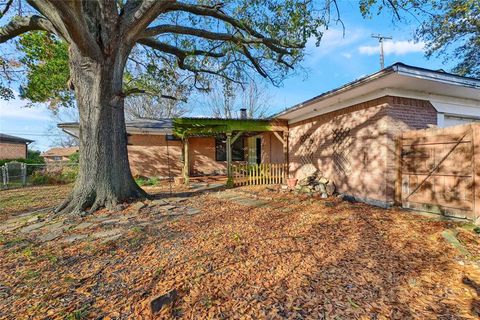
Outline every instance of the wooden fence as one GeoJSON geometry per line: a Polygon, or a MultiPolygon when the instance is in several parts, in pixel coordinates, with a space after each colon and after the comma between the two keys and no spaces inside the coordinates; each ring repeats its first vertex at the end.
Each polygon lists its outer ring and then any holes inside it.
{"type": "Polygon", "coordinates": [[[480,124],[470,124],[442,129],[432,129],[404,132],[400,140],[398,153],[400,162],[397,183],[397,201],[401,202],[403,207],[413,209],[438,213],[451,216],[470,219],[476,221],[480,216],[480,124]]]}
{"type": "Polygon", "coordinates": [[[232,165],[232,170],[233,180],[234,186],[257,185],[277,184],[281,184],[285,183],[288,173],[288,165],[285,163],[272,164],[270,163],[264,163],[256,165],[246,164],[236,164],[232,165]]]}

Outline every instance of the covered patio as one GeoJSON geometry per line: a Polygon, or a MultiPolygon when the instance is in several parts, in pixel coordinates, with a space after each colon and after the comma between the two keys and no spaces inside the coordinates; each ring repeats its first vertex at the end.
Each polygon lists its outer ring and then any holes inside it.
{"type": "Polygon", "coordinates": [[[288,172],[288,126],[286,122],[278,119],[273,120],[265,119],[229,119],[207,118],[177,118],[173,120],[173,134],[182,140],[182,175],[184,184],[189,184],[191,174],[190,155],[192,151],[189,146],[191,139],[201,137],[215,137],[220,138],[225,145],[227,186],[234,186],[235,180],[242,180],[242,184],[248,184],[247,182],[254,184],[282,183],[288,172]],[[262,161],[262,154],[259,155],[258,140],[254,140],[255,137],[263,136],[267,134],[272,134],[281,144],[283,150],[277,151],[282,153],[284,159],[283,163],[273,163],[262,161]],[[246,158],[242,161],[235,161],[233,154],[233,147],[239,138],[247,138],[248,144],[247,148],[248,152],[246,158]],[[276,173],[274,178],[272,172],[276,173]],[[267,178],[272,176],[272,180],[267,178]],[[280,174],[283,179],[279,178],[280,174]]]}

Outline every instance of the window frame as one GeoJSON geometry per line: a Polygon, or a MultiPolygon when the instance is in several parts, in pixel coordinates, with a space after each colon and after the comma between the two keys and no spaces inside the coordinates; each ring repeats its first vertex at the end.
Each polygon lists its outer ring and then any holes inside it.
{"type": "MultiPolygon", "coordinates": [[[[243,137],[238,137],[232,145],[232,161],[245,161],[245,142],[243,137]]],[[[226,161],[226,137],[219,136],[221,137],[215,137],[215,161],[222,162],[226,161]],[[219,151],[223,152],[223,156],[220,156],[219,151]]]]}

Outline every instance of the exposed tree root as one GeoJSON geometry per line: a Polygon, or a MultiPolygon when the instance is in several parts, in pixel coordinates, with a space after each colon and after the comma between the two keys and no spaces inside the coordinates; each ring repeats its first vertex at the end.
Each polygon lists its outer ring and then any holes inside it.
{"type": "Polygon", "coordinates": [[[59,214],[80,215],[91,214],[102,208],[106,208],[109,210],[115,210],[119,204],[139,200],[152,198],[146,192],[134,183],[128,192],[124,192],[121,197],[116,196],[114,192],[110,192],[105,190],[98,189],[85,190],[85,188],[77,188],[77,185],[69,196],[55,209],[55,213],[59,214]]]}

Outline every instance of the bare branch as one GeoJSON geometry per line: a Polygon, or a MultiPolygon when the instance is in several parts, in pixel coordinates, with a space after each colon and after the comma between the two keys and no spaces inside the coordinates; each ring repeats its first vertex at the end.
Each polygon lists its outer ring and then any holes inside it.
{"type": "Polygon", "coordinates": [[[7,13],[11,6],[13,2],[13,0],[8,0],[5,5],[4,9],[0,12],[0,18],[4,16],[7,13]]]}
{"type": "Polygon", "coordinates": [[[240,37],[232,34],[226,33],[206,31],[206,30],[176,25],[160,25],[158,26],[152,27],[145,30],[140,36],[141,38],[150,37],[161,34],[169,33],[195,36],[210,40],[228,41],[233,43],[240,44],[264,44],[273,51],[278,53],[285,54],[291,54],[287,49],[278,46],[272,43],[265,38],[250,38],[240,37]]]}
{"type": "Polygon", "coordinates": [[[220,58],[225,56],[227,54],[223,53],[216,52],[201,50],[191,50],[189,51],[180,49],[167,43],[161,42],[152,38],[146,38],[144,39],[139,39],[138,43],[166,53],[172,54],[183,61],[188,56],[207,56],[216,58],[220,58]]]}
{"type": "Polygon", "coordinates": [[[303,48],[305,45],[305,43],[284,43],[281,41],[267,37],[262,34],[243,22],[221,12],[218,7],[214,7],[194,5],[189,4],[180,2],[170,3],[167,7],[167,11],[181,11],[190,13],[195,15],[212,17],[225,22],[238,29],[246,32],[255,38],[262,39],[264,44],[269,44],[278,46],[286,48],[303,48]]]}
{"type": "Polygon", "coordinates": [[[4,27],[0,29],[0,44],[22,34],[31,31],[45,31],[55,33],[55,30],[52,24],[46,19],[42,17],[34,15],[36,16],[24,17],[18,17],[13,19],[4,27]]]}

